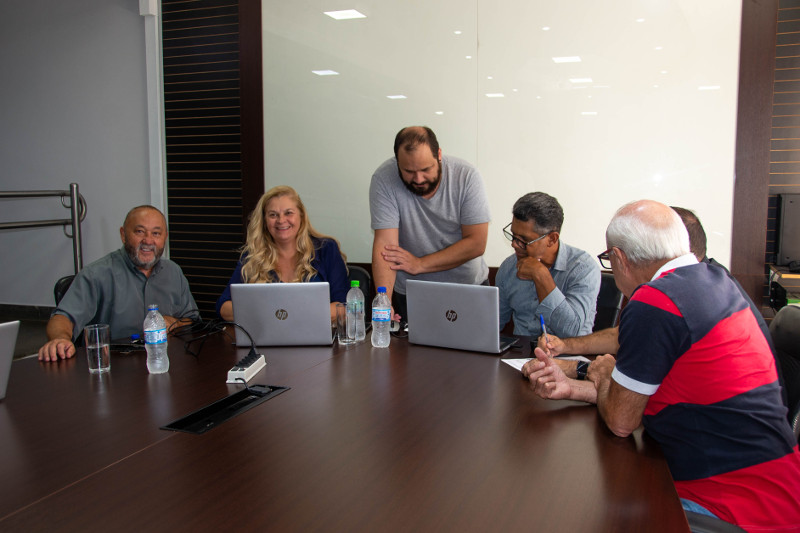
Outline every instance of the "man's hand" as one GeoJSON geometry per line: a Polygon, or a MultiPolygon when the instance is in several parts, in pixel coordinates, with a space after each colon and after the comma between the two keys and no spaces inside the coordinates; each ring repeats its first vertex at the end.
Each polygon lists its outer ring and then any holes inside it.
{"type": "Polygon", "coordinates": [[[38,353],[38,359],[41,361],[55,361],[72,357],[75,353],[76,350],[74,344],[69,339],[55,339],[47,342],[45,345],[41,347],[38,353]]]}
{"type": "Polygon", "coordinates": [[[386,245],[381,253],[382,257],[389,265],[390,269],[395,271],[399,270],[404,271],[411,275],[415,275],[423,273],[422,263],[420,259],[404,249],[397,245],[386,245]]]}
{"type": "Polygon", "coordinates": [[[63,315],[59,314],[53,314],[48,322],[46,330],[49,341],[39,350],[38,359],[41,361],[55,361],[72,357],[75,353],[75,347],[71,340],[74,325],[70,319],[63,315]]]}
{"type": "Polygon", "coordinates": [[[544,334],[538,338],[537,345],[547,356],[554,357],[566,353],[566,345],[559,337],[548,333],[546,342],[544,334]]]}
{"type": "Polygon", "coordinates": [[[572,398],[572,381],[564,373],[559,366],[552,358],[547,356],[544,351],[537,347],[534,351],[535,358],[524,365],[522,369],[523,374],[527,377],[531,384],[535,393],[541,397],[547,399],[567,399],[572,398]]]}
{"type": "Polygon", "coordinates": [[[608,354],[598,356],[589,366],[587,373],[587,379],[591,381],[599,388],[601,383],[608,383],[611,379],[611,375],[616,363],[614,356],[608,354]]]}
{"type": "Polygon", "coordinates": [[[548,267],[537,257],[528,256],[517,260],[516,266],[517,268],[517,278],[528,281],[535,281],[545,275],[550,276],[548,267]]]}

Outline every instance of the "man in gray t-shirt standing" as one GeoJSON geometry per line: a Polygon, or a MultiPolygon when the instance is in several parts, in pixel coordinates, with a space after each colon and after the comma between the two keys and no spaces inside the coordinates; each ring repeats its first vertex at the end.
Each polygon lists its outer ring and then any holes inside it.
{"type": "Polygon", "coordinates": [[[393,302],[395,312],[406,320],[405,299],[406,279],[482,284],[488,281],[488,268],[482,257],[486,247],[490,217],[488,202],[480,173],[472,165],[458,158],[443,156],[434,132],[430,128],[414,126],[402,129],[396,136],[394,146],[395,157],[384,162],[373,174],[369,191],[371,226],[374,231],[372,265],[375,287],[385,286],[393,302]]]}

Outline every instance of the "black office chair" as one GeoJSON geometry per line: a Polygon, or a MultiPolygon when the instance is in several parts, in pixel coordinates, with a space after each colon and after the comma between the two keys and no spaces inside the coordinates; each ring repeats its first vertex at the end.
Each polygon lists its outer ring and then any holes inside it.
{"type": "Polygon", "coordinates": [[[623,301],[623,295],[616,286],[613,274],[609,272],[601,272],[601,282],[596,305],[596,315],[592,331],[596,331],[616,326],[617,324],[623,301]]]}
{"type": "Polygon", "coordinates": [[[367,270],[360,266],[354,264],[348,263],[347,266],[349,274],[348,275],[348,286],[352,280],[358,280],[365,300],[365,321],[370,324],[371,321],[371,307],[375,292],[372,283],[371,276],[367,270]]]}
{"type": "Polygon", "coordinates": [[[800,402],[793,410],[794,414],[793,417],[790,413],[791,421],[790,419],[792,429],[797,440],[800,442],[800,402]]]}
{"type": "Polygon", "coordinates": [[[798,425],[796,420],[800,411],[800,307],[793,305],[788,305],[780,309],[771,322],[769,328],[775,348],[787,395],[788,404],[792,410],[788,414],[789,422],[794,424],[795,434],[798,435],[798,425]]]}
{"type": "Polygon", "coordinates": [[[56,305],[57,306],[68,290],[75,276],[73,275],[68,275],[61,278],[55,283],[54,290],[54,297],[56,305]]]}
{"type": "Polygon", "coordinates": [[[740,533],[746,531],[735,525],[713,517],[689,511],[685,511],[690,528],[692,533],[740,533]]]}

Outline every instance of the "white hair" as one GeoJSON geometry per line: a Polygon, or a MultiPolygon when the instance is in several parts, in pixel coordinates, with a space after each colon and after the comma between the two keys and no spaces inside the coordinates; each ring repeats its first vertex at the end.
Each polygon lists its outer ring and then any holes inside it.
{"type": "Polygon", "coordinates": [[[690,253],[690,246],[688,233],[679,215],[667,206],[647,199],[626,204],[617,210],[606,231],[606,240],[608,248],[617,247],[624,251],[629,260],[635,265],[639,265],[662,260],[669,260],[690,253]]]}

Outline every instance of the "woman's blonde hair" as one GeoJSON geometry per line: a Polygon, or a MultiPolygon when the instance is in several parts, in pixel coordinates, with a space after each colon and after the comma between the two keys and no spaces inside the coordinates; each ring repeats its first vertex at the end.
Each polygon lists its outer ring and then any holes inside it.
{"type": "MultiPolygon", "coordinates": [[[[310,280],[318,272],[311,264],[315,257],[315,250],[312,238],[323,239],[330,239],[339,244],[334,238],[319,233],[312,227],[305,207],[296,191],[288,186],[277,186],[264,193],[251,214],[249,219],[246,244],[242,249],[242,256],[246,256],[242,268],[242,278],[245,283],[279,282],[276,272],[278,257],[278,250],[266,224],[266,212],[268,203],[274,198],[287,196],[296,204],[300,220],[296,241],[297,252],[300,256],[292,281],[297,282],[310,280]]],[[[346,257],[339,248],[342,258],[346,262],[346,257]]]]}

